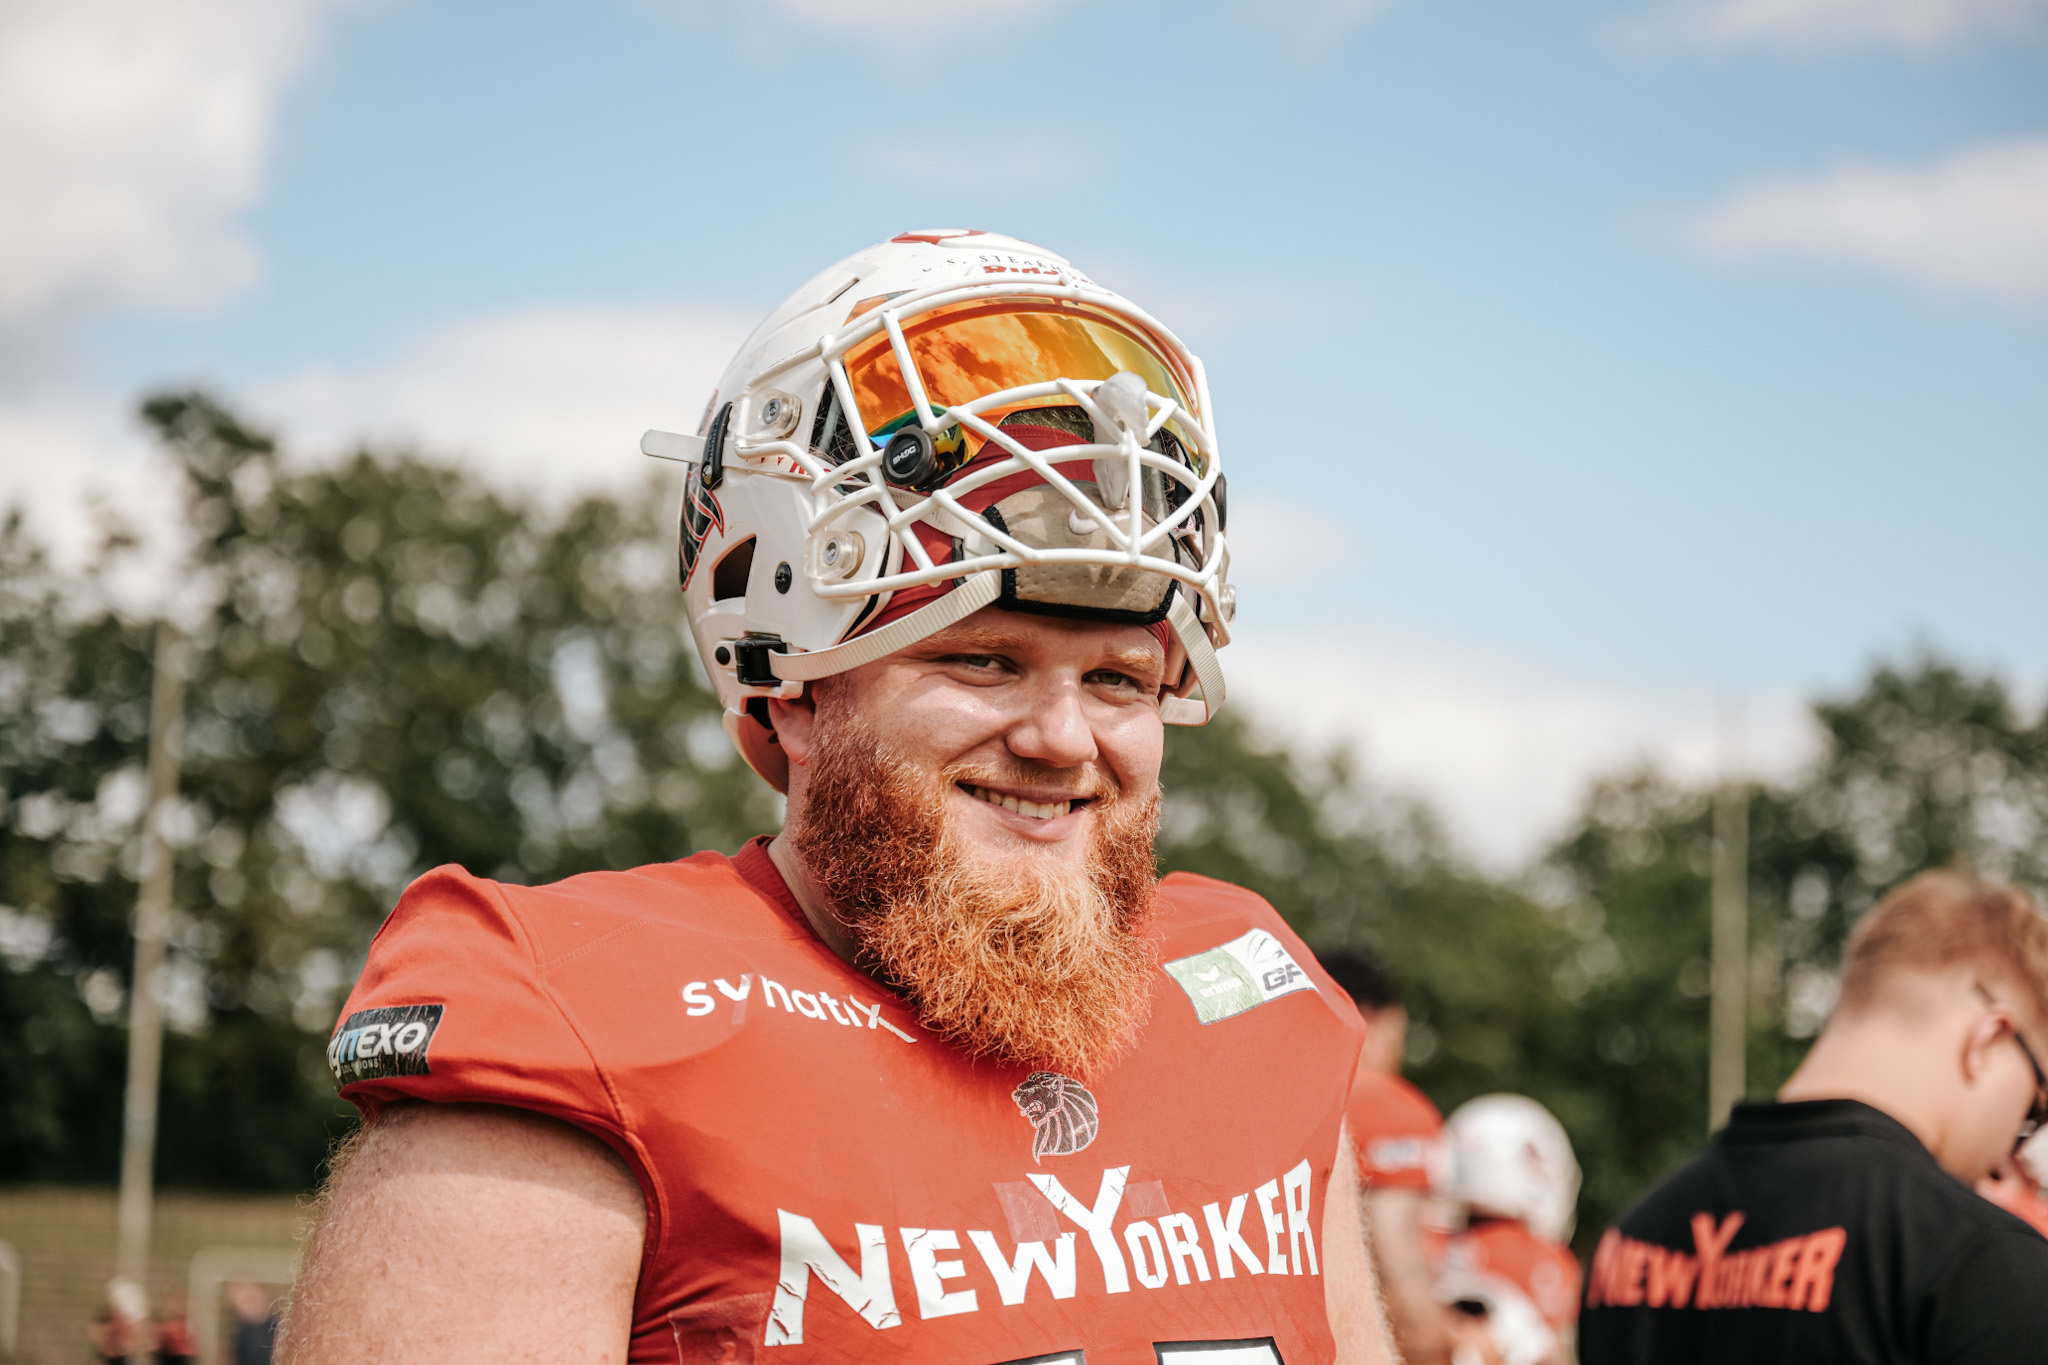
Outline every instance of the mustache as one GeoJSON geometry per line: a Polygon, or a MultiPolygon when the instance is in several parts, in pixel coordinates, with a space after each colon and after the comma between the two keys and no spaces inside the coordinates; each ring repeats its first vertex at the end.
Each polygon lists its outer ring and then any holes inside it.
{"type": "Polygon", "coordinates": [[[1056,800],[1083,801],[1107,806],[1123,800],[1126,793],[1111,771],[1093,762],[1080,769],[1060,768],[1027,760],[1000,762],[977,760],[951,765],[940,774],[941,786],[978,786],[1000,790],[1021,789],[1056,800]]]}

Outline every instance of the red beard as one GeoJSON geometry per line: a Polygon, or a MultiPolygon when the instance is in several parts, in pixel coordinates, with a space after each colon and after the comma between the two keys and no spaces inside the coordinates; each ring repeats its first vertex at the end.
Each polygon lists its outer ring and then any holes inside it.
{"type": "Polygon", "coordinates": [[[815,746],[810,760],[806,811],[793,814],[786,834],[827,904],[886,979],[904,993],[927,1028],[974,1056],[1085,1076],[1096,1073],[1122,1051],[1148,1016],[1155,952],[1142,933],[1154,892],[1158,793],[1134,804],[1113,788],[1091,792],[1093,829],[1083,867],[1023,851],[1001,863],[988,863],[971,851],[944,815],[955,783],[1070,788],[1073,775],[1023,761],[997,771],[969,764],[926,778],[886,749],[858,717],[821,688],[815,746]]]}

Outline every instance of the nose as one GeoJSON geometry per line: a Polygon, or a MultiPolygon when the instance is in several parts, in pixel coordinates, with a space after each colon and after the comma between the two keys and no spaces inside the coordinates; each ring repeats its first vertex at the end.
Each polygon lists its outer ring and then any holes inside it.
{"type": "Polygon", "coordinates": [[[1046,678],[1036,686],[1021,690],[1022,710],[1005,735],[1006,748],[1020,759],[1034,760],[1053,768],[1070,768],[1094,761],[1099,756],[1094,732],[1087,715],[1079,678],[1046,678]]]}

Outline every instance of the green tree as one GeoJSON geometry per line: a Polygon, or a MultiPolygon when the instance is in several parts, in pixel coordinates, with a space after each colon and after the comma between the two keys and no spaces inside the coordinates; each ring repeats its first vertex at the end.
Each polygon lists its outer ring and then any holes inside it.
{"type": "MultiPolygon", "coordinates": [[[[200,394],[156,398],[144,408],[184,478],[191,543],[180,577],[199,586],[180,802],[171,823],[180,921],[173,944],[160,1169],[166,1182],[302,1188],[348,1108],[334,1101],[320,1052],[335,1009],[396,892],[426,866],[449,863],[523,882],[733,846],[777,818],[773,796],[731,759],[683,625],[661,497],[587,498],[554,516],[484,487],[471,476],[403,454],[310,468],[281,461],[272,442],[200,394]]],[[[122,1045],[113,1027],[126,991],[150,673],[151,623],[123,618],[106,586],[134,545],[114,533],[82,582],[58,576],[14,516],[0,533],[0,836],[1,1018],[23,1021],[0,1073],[20,1082],[0,1124],[0,1166],[35,1179],[109,1178],[118,1140],[122,1045]]]]}
{"type": "MultiPolygon", "coordinates": [[[[1856,694],[1815,704],[1822,752],[1798,781],[1750,791],[1751,1021],[1747,1073],[1751,1095],[1768,1096],[1790,1075],[1834,1002],[1841,949],[1857,920],[1888,890],[1927,868],[1958,866],[2019,883],[2041,900],[2048,889],[2048,711],[2027,722],[1997,678],[1972,676],[1929,652],[1904,666],[1880,665],[1856,694]]],[[[1581,1232],[1597,1227],[1700,1143],[1705,1130],[1712,794],[1638,773],[1596,787],[1574,832],[1553,850],[1536,880],[1580,927],[1583,945],[1556,984],[1574,1001],[1576,1038],[1563,1060],[1601,1101],[1607,1121],[1591,1128],[1565,1117],[1588,1173],[1581,1232]]]]}

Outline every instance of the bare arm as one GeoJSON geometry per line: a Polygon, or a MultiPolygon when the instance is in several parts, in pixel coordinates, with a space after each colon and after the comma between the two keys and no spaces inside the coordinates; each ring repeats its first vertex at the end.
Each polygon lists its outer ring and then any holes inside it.
{"type": "Polygon", "coordinates": [[[1372,1189],[1366,1196],[1371,1242],[1380,1284],[1393,1332],[1408,1365],[1445,1365],[1451,1359],[1452,1339],[1447,1311],[1438,1303],[1425,1253],[1422,1192],[1410,1189],[1372,1189]]]}
{"type": "Polygon", "coordinates": [[[281,1365],[427,1364],[455,1360],[624,1362],[646,1224],[643,1201],[634,1179],[616,1155],[590,1135],[547,1117],[493,1106],[412,1104],[387,1109],[331,1179],[278,1346],[281,1365]]]}
{"type": "Polygon", "coordinates": [[[1324,1275],[1326,1305],[1340,1365],[1396,1365],[1399,1359],[1387,1335],[1363,1214],[1356,1155],[1347,1128],[1341,1129],[1323,1217],[1324,1275]]]}

